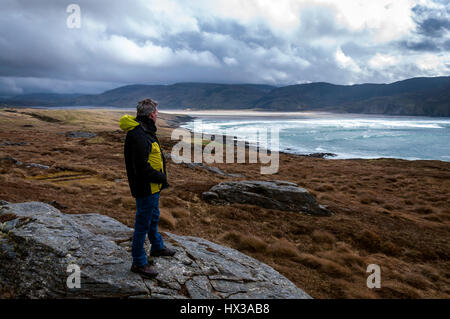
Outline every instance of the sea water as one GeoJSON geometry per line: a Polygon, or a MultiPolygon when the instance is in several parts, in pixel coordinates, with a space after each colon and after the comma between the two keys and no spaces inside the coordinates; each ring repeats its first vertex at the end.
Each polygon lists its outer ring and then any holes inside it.
{"type": "MultiPolygon", "coordinates": [[[[310,113],[306,115],[286,115],[282,116],[279,114],[260,116],[254,114],[234,115],[228,113],[224,115],[195,115],[197,120],[202,120],[202,132],[208,134],[225,134],[228,130],[233,129],[233,135],[239,139],[254,143],[258,141],[256,132],[265,129],[277,128],[279,132],[279,150],[296,154],[325,153],[335,153],[337,159],[360,158],[398,158],[410,160],[433,160],[450,161],[450,118],[419,117],[413,116],[387,116],[352,114],[310,113]]],[[[183,128],[194,130],[194,121],[183,124],[183,128]]]]}

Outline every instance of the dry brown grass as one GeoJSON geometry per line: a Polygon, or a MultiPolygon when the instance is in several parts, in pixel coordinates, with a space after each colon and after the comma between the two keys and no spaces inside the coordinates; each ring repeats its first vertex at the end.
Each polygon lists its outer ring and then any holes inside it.
{"type": "Polygon", "coordinates": [[[183,207],[184,203],[184,201],[175,196],[171,195],[166,196],[168,197],[161,197],[160,199],[160,203],[161,207],[170,208],[179,208],[180,206],[183,207]]]}
{"type": "Polygon", "coordinates": [[[247,235],[233,231],[226,233],[223,237],[223,239],[232,242],[234,247],[235,248],[242,251],[265,252],[268,245],[260,238],[256,236],[251,235],[247,235]]]}
{"type": "Polygon", "coordinates": [[[334,235],[327,231],[321,230],[314,230],[312,234],[312,237],[315,242],[331,244],[334,244],[336,241],[336,239],[334,235]]]}
{"type": "Polygon", "coordinates": [[[317,270],[322,271],[326,273],[332,277],[348,277],[352,275],[349,269],[342,266],[335,262],[331,260],[306,253],[300,253],[296,258],[297,261],[305,265],[317,270]]]}
{"type": "Polygon", "coordinates": [[[161,208],[160,211],[160,222],[159,222],[161,226],[169,229],[172,230],[176,228],[176,223],[177,223],[175,219],[172,215],[170,211],[164,208],[161,208]]]}
{"type": "Polygon", "coordinates": [[[329,184],[320,184],[319,186],[314,188],[314,190],[318,191],[319,192],[323,192],[334,191],[335,189],[335,187],[333,185],[329,184]]]}
{"type": "Polygon", "coordinates": [[[267,249],[268,253],[275,257],[295,257],[299,255],[299,252],[296,246],[287,240],[283,238],[281,239],[276,239],[269,245],[267,249]]]}
{"type": "Polygon", "coordinates": [[[433,207],[421,206],[419,207],[418,207],[414,210],[416,213],[426,215],[435,213],[435,209],[434,211],[433,207]]]}
{"type": "Polygon", "coordinates": [[[172,209],[171,210],[172,215],[176,218],[185,218],[190,216],[190,214],[189,210],[186,209],[181,207],[176,207],[172,209]]]}
{"type": "MultiPolygon", "coordinates": [[[[244,179],[279,179],[295,182],[316,194],[320,203],[328,205],[334,213],[332,217],[323,218],[241,204],[218,206],[207,204],[201,200],[201,193],[219,182],[236,179],[168,162],[169,182],[172,187],[162,192],[160,203],[161,207],[160,228],[182,235],[198,236],[239,250],[270,265],[315,298],[450,298],[450,209],[447,202],[450,197],[450,163],[435,161],[407,161],[392,159],[364,160],[327,160],[280,154],[280,171],[274,176],[264,176],[259,173],[260,164],[213,164],[224,171],[244,174],[244,179]],[[382,289],[370,290],[366,287],[366,266],[372,263],[380,264],[382,271],[382,289]]],[[[122,152],[124,133],[118,129],[118,120],[124,112],[86,111],[22,110],[38,113],[61,120],[62,122],[45,122],[26,114],[5,112],[0,109],[0,142],[4,140],[30,142],[22,146],[6,146],[1,148],[0,157],[11,156],[23,162],[32,162],[52,166],[49,170],[19,166],[7,161],[0,161],[0,199],[15,202],[36,200],[50,202],[54,200],[65,206],[64,213],[103,213],[133,227],[136,208],[128,187],[122,152]],[[96,140],[67,138],[64,133],[75,130],[87,130],[98,133],[96,140]],[[89,175],[89,177],[60,182],[37,177],[63,174],[89,175]]],[[[163,149],[167,151],[175,143],[169,139],[170,130],[161,121],[158,130],[163,149]]]]}
{"type": "Polygon", "coordinates": [[[386,298],[392,299],[390,298],[407,299],[416,299],[424,297],[420,291],[416,289],[405,283],[397,282],[392,282],[388,281],[383,283],[382,289],[379,289],[378,295],[379,294],[381,298],[386,298]]]}

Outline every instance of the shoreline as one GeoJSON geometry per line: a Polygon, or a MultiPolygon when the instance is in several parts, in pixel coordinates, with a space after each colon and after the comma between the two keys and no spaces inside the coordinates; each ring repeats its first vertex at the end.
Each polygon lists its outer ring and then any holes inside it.
{"type": "MultiPolygon", "coordinates": [[[[316,158],[333,159],[328,157],[334,157],[338,154],[323,152],[324,153],[316,152],[318,153],[300,154],[296,153],[283,150],[284,151],[278,151],[279,154],[284,154],[294,156],[312,157],[316,158]]],[[[252,149],[258,151],[261,149],[266,150],[267,154],[271,154],[272,150],[261,147],[257,144],[250,142],[246,140],[241,140],[244,144],[245,149],[248,150],[252,149]]],[[[217,137],[221,137],[222,141],[221,144],[225,145],[227,144],[222,142],[225,140],[226,141],[229,135],[216,134],[212,134],[202,133],[202,139],[209,139],[214,136],[214,140],[210,140],[215,142],[217,137]]],[[[232,136],[233,141],[235,147],[238,147],[238,140],[236,136],[232,136]]],[[[183,128],[184,129],[188,130],[191,134],[195,134],[195,132],[188,128],[183,128]]],[[[182,128],[180,125],[178,126],[174,128],[182,128]]],[[[185,123],[184,121],[180,123],[185,123]]]]}
{"type": "Polygon", "coordinates": [[[293,116],[297,117],[320,116],[329,116],[341,114],[339,113],[314,111],[283,112],[277,111],[265,111],[250,109],[245,109],[223,110],[218,109],[214,110],[196,110],[170,109],[168,110],[160,110],[161,113],[171,114],[190,115],[193,117],[197,117],[201,116],[208,117],[208,116],[215,117],[215,116],[220,117],[222,116],[227,117],[231,117],[235,116],[239,117],[243,116],[262,117],[271,117],[275,116],[282,117],[288,117],[293,116]]]}
{"type": "MultiPolygon", "coordinates": [[[[331,160],[402,160],[410,162],[421,161],[436,161],[446,163],[450,163],[450,158],[448,161],[437,159],[413,159],[397,157],[360,157],[338,158],[339,154],[328,152],[321,152],[301,153],[284,149],[277,152],[281,154],[286,154],[294,156],[307,157],[319,158],[331,160]]],[[[170,118],[171,128],[182,128],[187,130],[192,133],[196,133],[193,130],[182,126],[183,125],[193,121],[196,119],[201,118],[202,114],[189,111],[190,114],[196,114],[194,115],[187,115],[188,111],[185,112],[181,113],[161,111],[160,114],[167,114],[170,116],[176,116],[175,120],[170,118]]],[[[246,150],[252,147],[259,149],[259,146],[247,140],[244,140],[246,150]]],[[[204,111],[205,116],[217,116],[215,112],[221,112],[221,110],[204,111]]],[[[222,136],[223,141],[228,135],[213,133],[203,133],[203,135],[210,136],[222,136]]],[[[339,113],[317,112],[323,115],[334,115],[339,113]]],[[[236,146],[237,137],[233,136],[234,145],[236,146]]],[[[228,117],[229,115],[221,113],[221,116],[228,117]]],[[[313,115],[316,113],[309,112],[308,115],[313,115]]],[[[355,115],[366,115],[364,114],[360,114],[352,113],[355,115]]],[[[264,115],[260,117],[267,117],[270,115],[264,115]]],[[[269,148],[268,153],[272,152],[269,148]]],[[[301,113],[299,112],[290,112],[293,113],[301,113]]]]}
{"type": "MultiPolygon", "coordinates": [[[[407,118],[429,118],[430,120],[443,119],[450,119],[450,117],[436,116],[414,115],[389,114],[375,113],[357,113],[343,112],[321,111],[310,110],[300,111],[285,111],[258,109],[176,109],[169,108],[171,109],[160,109],[160,113],[186,115],[193,114],[201,116],[229,116],[233,115],[238,116],[250,116],[271,117],[276,116],[283,117],[294,116],[298,117],[309,116],[334,116],[338,115],[352,117],[364,116],[365,117],[407,118]]],[[[76,106],[26,106],[0,105],[0,108],[24,109],[57,110],[107,110],[120,111],[125,110],[134,111],[136,107],[104,106],[92,105],[76,106]]]]}
{"type": "MultiPolygon", "coordinates": [[[[198,118],[197,116],[193,116],[175,113],[159,112],[165,114],[170,114],[171,116],[175,116],[175,119],[164,119],[172,129],[178,128],[182,128],[188,130],[192,134],[196,133],[189,128],[181,127],[181,125],[185,124],[198,118]]],[[[324,152],[311,153],[307,154],[300,154],[283,150],[284,151],[278,151],[279,154],[284,154],[298,156],[320,158],[332,157],[337,156],[337,154],[324,152]]],[[[210,141],[215,141],[217,137],[221,137],[222,143],[227,140],[228,135],[218,134],[211,134],[203,133],[201,137],[206,136],[205,139],[209,139],[214,136],[214,140],[210,141]]],[[[252,147],[258,151],[260,146],[250,142],[246,140],[242,140],[244,143],[245,149],[248,150],[252,147]]],[[[236,148],[238,140],[237,136],[232,136],[233,141],[236,148]]],[[[269,154],[273,151],[268,148],[267,153],[269,154]]]]}
{"type": "MultiPolygon", "coordinates": [[[[342,158],[337,154],[325,151],[313,151],[309,153],[302,153],[285,149],[278,151],[282,154],[288,154],[293,156],[306,157],[324,158],[332,160],[381,160],[385,159],[402,160],[410,162],[421,161],[435,161],[449,164],[450,160],[434,159],[424,159],[393,157],[346,157],[342,158]]],[[[228,113],[236,111],[227,110],[228,114],[223,114],[223,110],[207,110],[199,114],[194,111],[186,111],[179,113],[175,112],[175,110],[164,110],[160,112],[161,116],[166,122],[167,128],[171,130],[196,119],[201,117],[201,114],[212,114],[206,116],[217,116],[213,114],[222,114],[222,116],[230,116],[228,113]]],[[[47,107],[43,108],[29,107],[0,107],[0,109],[5,109],[12,112],[24,110],[49,111],[82,111],[93,112],[102,111],[116,113],[136,112],[134,108],[99,107],[85,108],[81,107],[67,108],[47,107]]],[[[284,113],[287,114],[299,114],[307,115],[317,114],[310,112],[306,113],[296,112],[284,113]]],[[[248,115],[257,113],[259,112],[254,110],[250,111],[247,110],[243,113],[248,115]]],[[[334,116],[338,113],[319,113],[323,116],[334,116]]],[[[253,146],[258,147],[248,140],[244,140],[247,149],[249,144],[253,144],[253,146]]],[[[273,113],[267,112],[262,117],[268,117],[273,113]]],[[[357,116],[366,116],[363,114],[353,114],[357,116]]],[[[205,134],[208,135],[215,135],[219,136],[223,134],[205,134]]],[[[406,118],[409,116],[404,116],[401,118],[406,118]]],[[[436,120],[436,118],[432,118],[431,119],[436,120]]]]}

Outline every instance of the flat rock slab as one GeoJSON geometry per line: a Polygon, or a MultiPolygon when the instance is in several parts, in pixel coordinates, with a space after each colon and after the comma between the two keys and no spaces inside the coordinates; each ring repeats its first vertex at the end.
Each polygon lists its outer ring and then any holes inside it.
{"type": "Polygon", "coordinates": [[[5,140],[6,141],[1,142],[0,145],[1,146],[20,146],[27,145],[30,143],[26,142],[17,142],[5,140]]]}
{"type": "Polygon", "coordinates": [[[96,133],[91,132],[79,131],[71,131],[73,132],[68,132],[64,135],[69,138],[92,138],[96,136],[96,133]]]}
{"type": "Polygon", "coordinates": [[[332,214],[325,206],[318,204],[315,197],[305,189],[292,182],[276,180],[272,181],[265,181],[245,180],[239,181],[223,182],[212,187],[209,191],[202,194],[203,199],[211,203],[221,204],[232,203],[239,203],[256,205],[266,208],[283,210],[288,211],[296,211],[313,215],[327,216],[332,214]]]}
{"type": "MultiPolygon", "coordinates": [[[[116,243],[116,236],[109,236],[112,231],[104,230],[101,222],[102,218],[96,214],[91,215],[92,221],[91,228],[85,227],[86,219],[63,214],[55,208],[50,205],[38,202],[11,204],[0,207],[0,217],[6,213],[15,218],[1,224],[0,241],[0,280],[2,288],[12,290],[16,297],[33,298],[54,298],[125,297],[149,293],[140,277],[129,272],[130,266],[130,254],[116,243]],[[81,288],[69,289],[66,284],[68,275],[67,268],[69,264],[77,264],[81,269],[81,288]]],[[[120,228],[119,233],[128,232],[131,236],[132,230],[112,219],[103,225],[109,228],[112,224],[116,230],[120,228]]]]}
{"type": "Polygon", "coordinates": [[[166,233],[172,246],[177,252],[174,258],[164,257],[155,259],[155,268],[161,272],[156,279],[160,286],[177,291],[187,290],[186,296],[190,298],[284,298],[302,299],[311,297],[302,290],[295,286],[292,282],[269,266],[236,250],[216,244],[198,237],[180,236],[170,233],[166,233]]]}
{"type": "MultiPolygon", "coordinates": [[[[130,246],[133,230],[112,218],[98,214],[85,214],[75,215],[63,214],[55,208],[45,203],[33,202],[13,204],[2,201],[0,205],[0,249],[0,290],[12,291],[15,297],[30,298],[98,298],[103,297],[160,298],[310,298],[311,297],[271,267],[237,251],[196,237],[179,236],[171,233],[164,233],[166,246],[174,248],[176,252],[174,257],[154,257],[154,266],[160,274],[154,279],[143,279],[138,275],[130,272],[131,260],[130,246]],[[66,267],[71,264],[77,264],[81,270],[81,288],[68,288],[66,284],[69,274],[66,267]]],[[[146,244],[147,252],[151,245],[146,244]]]]}

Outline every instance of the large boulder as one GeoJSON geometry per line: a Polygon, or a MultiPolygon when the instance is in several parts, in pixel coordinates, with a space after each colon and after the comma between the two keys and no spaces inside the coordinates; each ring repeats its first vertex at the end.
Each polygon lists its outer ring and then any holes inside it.
{"type": "Polygon", "coordinates": [[[209,191],[202,194],[202,198],[206,201],[217,204],[236,203],[250,204],[272,209],[276,209],[288,211],[296,211],[309,214],[327,216],[332,214],[325,206],[318,204],[314,196],[305,189],[294,183],[281,180],[267,181],[244,180],[240,181],[222,182],[212,187],[209,191]]]}
{"type": "Polygon", "coordinates": [[[310,296],[272,268],[233,249],[216,244],[200,238],[181,236],[169,233],[164,233],[166,245],[175,249],[177,254],[173,257],[159,257],[154,259],[156,268],[159,274],[155,279],[145,279],[129,271],[131,263],[130,241],[134,230],[113,219],[99,214],[87,214],[73,215],[63,214],[50,205],[38,202],[12,204],[2,201],[0,208],[0,296],[6,293],[10,296],[25,298],[89,298],[112,297],[155,298],[310,298],[310,296]],[[81,288],[67,288],[68,268],[71,264],[79,265],[81,272],[81,288]]]}

